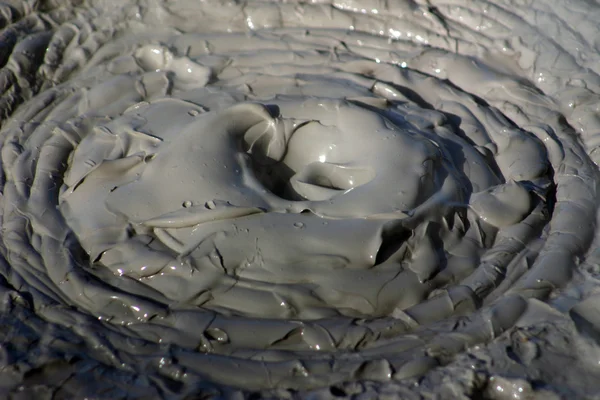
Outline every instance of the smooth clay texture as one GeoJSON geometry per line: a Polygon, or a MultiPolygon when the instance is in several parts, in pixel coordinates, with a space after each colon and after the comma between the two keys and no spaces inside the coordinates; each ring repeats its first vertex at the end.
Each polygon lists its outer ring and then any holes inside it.
{"type": "Polygon", "coordinates": [[[1,164],[0,179],[0,394],[16,399],[119,398],[348,398],[529,399],[588,398],[600,395],[600,243],[596,224],[600,193],[600,27],[600,5],[587,1],[447,0],[191,1],[26,1],[3,2],[0,6],[1,164]]]}

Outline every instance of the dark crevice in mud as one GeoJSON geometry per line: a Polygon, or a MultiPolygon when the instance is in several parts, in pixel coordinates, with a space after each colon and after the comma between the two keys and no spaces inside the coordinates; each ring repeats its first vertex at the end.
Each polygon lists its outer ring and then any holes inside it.
{"type": "Polygon", "coordinates": [[[384,232],[382,235],[382,242],[376,255],[374,266],[382,264],[389,259],[399,251],[404,243],[412,236],[412,231],[407,229],[399,229],[389,232],[384,232]]]}

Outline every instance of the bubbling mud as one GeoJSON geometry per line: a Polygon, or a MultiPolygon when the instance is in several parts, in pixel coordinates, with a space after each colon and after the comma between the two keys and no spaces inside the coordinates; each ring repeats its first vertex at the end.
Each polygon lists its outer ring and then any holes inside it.
{"type": "MultiPolygon", "coordinates": [[[[534,336],[529,329],[542,321],[568,321],[586,346],[596,333],[593,295],[598,175],[596,162],[598,78],[583,54],[573,55],[548,37],[552,24],[536,30],[499,4],[478,6],[401,2],[236,3],[177,1],[147,5],[53,4],[9,8],[14,16],[2,40],[13,49],[2,70],[5,89],[2,99],[2,236],[4,313],[14,319],[13,326],[34,325],[29,336],[42,338],[44,357],[9,356],[30,366],[8,369],[6,390],[29,390],[32,369],[44,388],[60,388],[64,396],[95,392],[78,384],[90,376],[77,371],[83,365],[108,380],[106,395],[113,398],[133,393],[161,397],[260,391],[266,396],[318,393],[349,396],[356,385],[378,392],[392,387],[396,394],[453,391],[468,396],[535,391],[528,381],[506,381],[516,367],[493,367],[495,346],[513,339],[508,355],[494,357],[497,364],[511,356],[542,371],[547,350],[527,347],[534,336]],[[451,387],[436,387],[440,376],[461,376],[451,387]],[[54,362],[64,366],[66,377],[47,367],[54,362]],[[554,55],[554,70],[544,65],[550,53],[554,55]],[[421,389],[406,389],[421,379],[421,389]]],[[[14,355],[24,346],[8,333],[14,355]]],[[[571,382],[582,390],[593,390],[593,385],[571,382]]]]}

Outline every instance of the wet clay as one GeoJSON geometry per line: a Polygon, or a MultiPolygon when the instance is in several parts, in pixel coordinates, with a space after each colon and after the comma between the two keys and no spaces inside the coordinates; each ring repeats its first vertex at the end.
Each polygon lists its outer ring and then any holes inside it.
{"type": "Polygon", "coordinates": [[[598,57],[586,37],[599,36],[591,14],[551,10],[541,18],[525,5],[362,1],[328,2],[183,2],[5,5],[11,16],[0,41],[9,49],[2,70],[1,183],[3,315],[15,330],[2,336],[7,346],[1,390],[81,396],[102,392],[108,397],[248,396],[251,390],[271,397],[376,395],[468,397],[583,396],[596,392],[597,354],[596,216],[598,203],[598,57]],[[554,369],[567,354],[575,354],[585,371],[581,378],[554,369]],[[93,373],[108,382],[104,388],[83,384],[93,373]],[[19,342],[17,329],[27,330],[30,342],[19,342]],[[26,355],[35,342],[44,356],[26,355]]]}

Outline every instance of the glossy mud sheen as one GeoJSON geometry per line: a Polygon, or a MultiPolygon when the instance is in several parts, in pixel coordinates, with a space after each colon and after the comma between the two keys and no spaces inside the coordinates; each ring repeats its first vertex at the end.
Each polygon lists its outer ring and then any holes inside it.
{"type": "Polygon", "coordinates": [[[570,398],[598,394],[600,328],[597,242],[599,98],[598,55],[600,7],[587,3],[420,1],[266,2],[177,1],[144,3],[92,2],[20,2],[3,6],[1,127],[2,304],[1,391],[16,397],[184,398],[188,396],[339,397],[388,395],[401,398],[570,398]]]}

